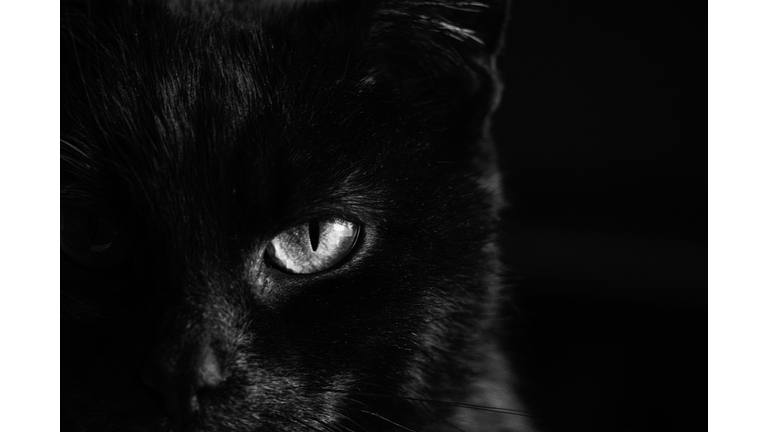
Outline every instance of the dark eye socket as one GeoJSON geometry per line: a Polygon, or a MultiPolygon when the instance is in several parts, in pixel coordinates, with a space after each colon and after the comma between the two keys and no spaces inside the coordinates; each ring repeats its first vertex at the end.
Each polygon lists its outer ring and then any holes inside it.
{"type": "Polygon", "coordinates": [[[296,226],[282,232],[272,239],[267,246],[266,253],[274,267],[287,273],[298,274],[313,274],[329,269],[335,265],[351,252],[357,241],[361,227],[357,223],[341,219],[330,219],[313,221],[296,226]]]}
{"type": "Polygon", "coordinates": [[[81,210],[62,209],[60,215],[60,247],[62,252],[81,265],[94,268],[104,268],[116,265],[123,261],[127,257],[130,243],[124,228],[111,218],[100,213],[81,210]]]}

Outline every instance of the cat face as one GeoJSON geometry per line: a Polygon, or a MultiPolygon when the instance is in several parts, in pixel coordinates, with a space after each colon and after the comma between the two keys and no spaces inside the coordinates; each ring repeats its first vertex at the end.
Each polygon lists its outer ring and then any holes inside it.
{"type": "Polygon", "coordinates": [[[63,4],[62,51],[61,243],[62,327],[62,409],[79,430],[155,431],[348,430],[398,430],[395,424],[418,429],[447,415],[445,406],[416,402],[420,399],[460,399],[477,372],[496,288],[497,262],[493,243],[500,197],[486,125],[500,90],[492,68],[505,7],[475,2],[341,2],[271,7],[201,7],[197,3],[63,4]]]}

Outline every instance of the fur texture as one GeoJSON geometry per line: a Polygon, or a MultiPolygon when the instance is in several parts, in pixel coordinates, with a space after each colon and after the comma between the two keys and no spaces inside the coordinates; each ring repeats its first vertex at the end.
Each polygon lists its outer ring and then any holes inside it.
{"type": "Polygon", "coordinates": [[[502,34],[506,5],[502,2],[458,1],[418,1],[210,2],[68,1],[62,3],[61,138],[62,239],[73,236],[66,222],[83,216],[109,225],[115,258],[90,267],[62,245],[62,406],[64,426],[80,431],[359,431],[526,430],[521,416],[461,407],[461,403],[517,409],[506,362],[495,347],[495,310],[501,286],[495,239],[502,197],[487,123],[502,91],[493,66],[502,34]],[[288,275],[269,265],[264,253],[267,242],[281,232],[302,222],[337,216],[362,225],[361,236],[351,254],[331,269],[312,275],[288,275]]]}

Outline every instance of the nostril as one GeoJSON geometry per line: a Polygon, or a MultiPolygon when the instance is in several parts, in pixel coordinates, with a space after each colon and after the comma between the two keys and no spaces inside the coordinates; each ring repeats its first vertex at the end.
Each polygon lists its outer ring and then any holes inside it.
{"type": "Polygon", "coordinates": [[[220,385],[228,376],[227,370],[223,366],[222,362],[212,347],[208,343],[199,345],[188,346],[184,353],[173,349],[156,349],[151,361],[142,374],[142,380],[146,386],[158,392],[162,397],[166,413],[172,422],[179,424],[185,424],[191,421],[195,413],[201,409],[198,394],[200,390],[214,388],[220,385]]]}

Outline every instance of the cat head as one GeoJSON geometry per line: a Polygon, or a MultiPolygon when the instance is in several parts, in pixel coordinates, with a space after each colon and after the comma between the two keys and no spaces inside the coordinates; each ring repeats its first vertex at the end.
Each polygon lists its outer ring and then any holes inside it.
{"type": "Polygon", "coordinates": [[[374,429],[394,422],[416,428],[441,416],[442,407],[414,401],[461,394],[472,377],[492,308],[498,270],[494,240],[501,198],[487,125],[501,91],[494,64],[504,24],[505,1],[333,1],[302,2],[66,2],[62,4],[61,182],[62,410],[83,430],[308,430],[333,426],[374,429]]]}

